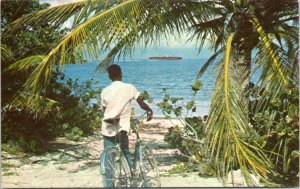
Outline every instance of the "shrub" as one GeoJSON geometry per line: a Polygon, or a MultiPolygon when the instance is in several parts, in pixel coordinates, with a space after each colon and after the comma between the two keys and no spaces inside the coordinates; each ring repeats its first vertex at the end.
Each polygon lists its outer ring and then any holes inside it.
{"type": "Polygon", "coordinates": [[[207,148],[207,144],[205,134],[206,125],[205,122],[208,116],[204,116],[203,119],[199,116],[191,116],[190,112],[196,112],[196,104],[194,99],[197,93],[200,89],[202,85],[201,81],[196,81],[192,88],[194,92],[193,99],[185,103],[183,98],[177,97],[172,97],[167,93],[167,89],[163,89],[165,96],[162,102],[158,103],[159,108],[162,111],[166,118],[171,118],[172,114],[183,123],[184,127],[182,128],[177,125],[170,128],[168,132],[165,136],[164,140],[169,143],[172,148],[177,148],[180,152],[189,157],[189,161],[187,162],[181,163],[169,171],[171,173],[183,172],[198,171],[199,175],[207,177],[212,176],[215,174],[214,168],[206,152],[207,148]],[[184,109],[186,111],[184,114],[184,109]]]}
{"type": "Polygon", "coordinates": [[[72,140],[79,140],[81,136],[92,134],[95,130],[99,130],[101,127],[101,119],[103,114],[98,101],[93,105],[89,104],[92,98],[99,99],[100,90],[92,88],[92,84],[98,84],[92,80],[85,82],[81,85],[79,85],[77,80],[68,80],[66,86],[65,84],[56,82],[58,78],[64,80],[64,74],[57,72],[53,74],[49,88],[47,92],[47,97],[59,102],[61,107],[61,111],[56,113],[54,112],[42,118],[36,117],[27,111],[12,107],[9,105],[2,107],[2,143],[5,143],[3,150],[11,148],[11,152],[23,151],[34,152],[40,147],[59,136],[72,140]]]}
{"type": "MultiPolygon", "coordinates": [[[[37,117],[27,110],[22,110],[10,104],[14,96],[18,95],[24,84],[35,68],[34,64],[21,71],[12,71],[5,70],[15,62],[34,55],[44,55],[48,53],[50,48],[69,32],[68,28],[63,29],[58,25],[55,26],[48,23],[42,23],[37,26],[33,26],[27,25],[20,28],[17,34],[11,36],[7,35],[2,39],[1,48],[7,49],[7,56],[1,63],[1,82],[2,86],[1,91],[1,133],[2,149],[14,153],[21,151],[34,151],[48,142],[58,136],[63,136],[67,133],[77,133],[76,136],[88,134],[101,126],[101,119],[102,113],[98,105],[90,106],[88,104],[89,100],[93,98],[98,98],[99,90],[93,90],[91,87],[92,81],[88,81],[82,86],[75,81],[69,81],[70,86],[57,82],[58,79],[64,80],[64,75],[56,70],[52,72],[49,84],[43,93],[46,97],[60,103],[61,112],[52,112],[42,118],[37,117]],[[62,128],[64,123],[69,124],[69,128],[62,128]],[[73,130],[75,127],[79,128],[73,130]]],[[[20,1],[16,0],[11,0],[2,4],[1,11],[1,28],[5,30],[9,24],[21,17],[32,12],[50,7],[50,4],[46,3],[41,4],[35,0],[20,1]]]]}
{"type": "Polygon", "coordinates": [[[277,183],[280,183],[284,186],[299,186],[299,177],[297,176],[299,172],[299,105],[298,88],[296,85],[288,87],[277,99],[271,99],[268,107],[263,111],[259,109],[259,100],[261,97],[260,93],[256,92],[255,87],[251,90],[250,112],[249,113],[251,125],[253,126],[254,131],[251,139],[261,146],[265,151],[270,153],[270,157],[275,167],[275,169],[278,175],[270,175],[270,178],[277,183]]]}
{"type": "MultiPolygon", "coordinates": [[[[59,126],[59,131],[63,131],[67,133],[74,133],[73,128],[76,127],[82,131],[82,135],[92,134],[95,130],[99,130],[101,127],[101,122],[103,114],[102,109],[100,106],[100,96],[101,90],[92,88],[94,87],[91,86],[99,84],[92,79],[81,84],[79,84],[77,78],[76,80],[68,79],[66,85],[68,90],[67,95],[68,99],[61,96],[62,105],[63,109],[56,119],[51,123],[59,126]],[[90,104],[92,99],[96,99],[96,102],[92,105],[90,104]],[[64,125],[64,128],[61,127],[64,125]]],[[[63,132],[61,136],[64,136],[63,132]]]]}

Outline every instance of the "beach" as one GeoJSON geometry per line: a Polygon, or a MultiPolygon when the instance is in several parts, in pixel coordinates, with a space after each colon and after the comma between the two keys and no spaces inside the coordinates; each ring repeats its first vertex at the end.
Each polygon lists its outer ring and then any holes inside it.
{"type": "MultiPolygon", "coordinates": [[[[93,135],[85,138],[79,142],[69,141],[63,138],[59,138],[51,143],[45,150],[38,155],[26,154],[10,155],[6,153],[2,153],[2,188],[51,187],[103,187],[102,180],[100,172],[99,159],[103,146],[102,136],[99,132],[93,135]],[[4,168],[10,165],[9,168],[4,168]]],[[[173,118],[173,124],[168,120],[160,118],[156,118],[144,124],[143,129],[139,132],[141,139],[151,147],[158,162],[159,169],[162,187],[223,187],[222,183],[216,178],[209,178],[199,177],[197,172],[185,174],[169,174],[168,171],[173,167],[178,160],[179,153],[177,149],[171,149],[168,144],[164,141],[164,135],[168,132],[168,128],[181,123],[173,118]]],[[[129,137],[129,142],[132,149],[136,137],[132,133],[129,137]]]]}

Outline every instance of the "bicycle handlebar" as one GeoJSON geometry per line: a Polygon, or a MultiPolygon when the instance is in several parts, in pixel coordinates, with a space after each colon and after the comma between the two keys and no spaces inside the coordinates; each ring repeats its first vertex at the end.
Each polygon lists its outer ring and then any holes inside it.
{"type": "Polygon", "coordinates": [[[134,116],[130,116],[133,117],[133,120],[135,124],[141,122],[139,121],[148,117],[144,116],[147,114],[146,112],[138,116],[132,115],[134,116]]]}

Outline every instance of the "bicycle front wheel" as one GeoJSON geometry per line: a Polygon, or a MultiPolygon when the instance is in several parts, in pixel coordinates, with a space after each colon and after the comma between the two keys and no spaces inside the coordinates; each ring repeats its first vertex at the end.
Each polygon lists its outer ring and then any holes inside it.
{"type": "Polygon", "coordinates": [[[104,151],[101,155],[101,172],[103,180],[103,186],[106,187],[130,187],[131,172],[130,169],[129,165],[125,157],[119,149],[115,147],[111,147],[104,151]]]}
{"type": "Polygon", "coordinates": [[[161,186],[159,174],[159,170],[158,169],[156,160],[150,148],[146,147],[148,146],[141,145],[139,149],[139,156],[140,163],[139,161],[140,167],[140,168],[143,180],[143,186],[146,187],[159,187],[161,186]]]}

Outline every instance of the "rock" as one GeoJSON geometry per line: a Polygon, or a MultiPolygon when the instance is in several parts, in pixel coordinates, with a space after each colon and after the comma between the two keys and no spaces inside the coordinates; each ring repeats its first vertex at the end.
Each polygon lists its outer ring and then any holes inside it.
{"type": "Polygon", "coordinates": [[[57,154],[53,154],[51,158],[50,156],[51,159],[56,160],[60,160],[62,155],[61,153],[55,153],[57,154]]]}
{"type": "MultiPolygon", "coordinates": [[[[226,182],[225,181],[225,186],[229,186],[246,187],[250,185],[247,185],[246,181],[240,169],[239,169],[235,171],[233,171],[233,180],[232,177],[232,172],[229,172],[227,178],[228,178],[226,182]]],[[[257,178],[254,174],[250,174],[250,176],[252,179],[254,183],[254,186],[264,186],[259,182],[259,178],[257,178]]]]}
{"type": "Polygon", "coordinates": [[[2,160],[11,159],[18,159],[23,157],[25,155],[21,153],[17,154],[11,154],[7,152],[3,151],[2,152],[1,157],[2,155],[2,160]]]}
{"type": "Polygon", "coordinates": [[[32,163],[36,163],[40,161],[44,161],[43,157],[39,156],[33,156],[29,158],[30,162],[32,163]]]}

